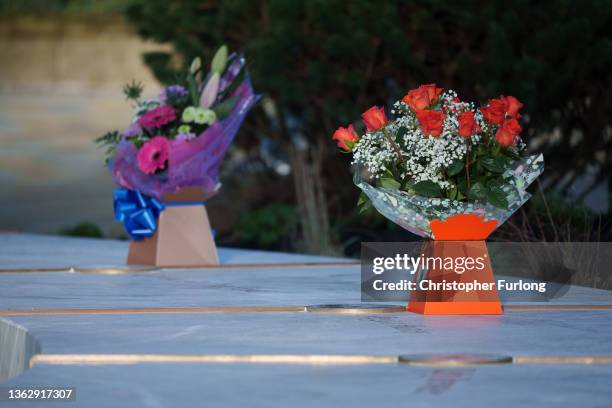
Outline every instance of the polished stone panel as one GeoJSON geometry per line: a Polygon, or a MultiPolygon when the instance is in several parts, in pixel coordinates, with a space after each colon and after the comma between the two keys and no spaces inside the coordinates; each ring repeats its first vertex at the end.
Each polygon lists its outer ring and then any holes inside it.
{"type": "MultiPolygon", "coordinates": [[[[15,268],[48,268],[93,267],[116,266],[125,266],[128,252],[128,241],[63,237],[47,235],[19,234],[0,234],[0,270],[15,268]]],[[[247,251],[238,249],[226,248],[219,248],[220,262],[224,264],[267,263],[339,262],[352,262],[345,259],[304,255],[251,250],[247,251]]]]}
{"type": "Polygon", "coordinates": [[[612,355],[612,311],[582,311],[578,312],[545,311],[541,312],[508,312],[501,316],[426,316],[410,313],[366,315],[349,315],[310,313],[222,313],[200,314],[106,315],[33,316],[10,316],[10,320],[27,327],[32,335],[41,340],[45,353],[54,354],[62,353],[91,354],[101,353],[132,354],[313,354],[392,355],[424,353],[486,353],[510,355],[612,355]]]}
{"type": "MultiPolygon", "coordinates": [[[[46,355],[104,355],[285,356],[392,356],[422,354],[485,353],[510,356],[612,356],[612,310],[507,310],[502,316],[425,316],[406,312],[380,313],[374,308],[363,314],[340,314],[334,309],[305,312],[302,306],[332,304],[360,305],[360,267],[345,260],[266,252],[220,249],[223,268],[150,270],[108,275],[86,270],[95,266],[123,267],[128,242],[78,239],[29,235],[0,235],[0,292],[0,308],[13,327],[24,327],[46,355]],[[7,268],[63,268],[69,265],[85,268],[85,272],[6,272],[7,268]],[[296,310],[289,312],[276,309],[291,306],[296,310]],[[268,312],[248,307],[269,307],[268,312]],[[52,309],[61,309],[47,314],[35,314],[52,309]],[[146,315],[138,311],[148,307],[146,315]]],[[[511,364],[471,367],[422,367],[396,363],[387,363],[333,364],[222,363],[218,362],[58,365],[39,362],[33,368],[0,384],[21,387],[76,387],[76,402],[56,403],[52,406],[81,407],[245,406],[266,407],[408,406],[413,407],[452,406],[460,407],[573,406],[606,407],[612,404],[612,364],[511,364]]],[[[547,301],[535,295],[501,293],[505,306],[612,305],[612,292],[572,286],[563,296],[547,301]]],[[[2,363],[26,343],[13,341],[11,347],[0,346],[2,363]]],[[[47,407],[49,402],[29,402],[28,407],[47,407]]],[[[2,325],[0,338],[10,332],[2,325]]]]}
{"type": "MultiPolygon", "coordinates": [[[[487,407],[513,408],[518,407],[609,407],[612,400],[612,369],[608,366],[518,366],[512,365],[459,368],[421,367],[402,365],[317,366],[283,364],[277,365],[235,364],[139,364],[124,366],[38,366],[7,384],[18,386],[30,386],[40,384],[48,386],[76,386],[77,402],[53,403],[54,407],[180,407],[313,407],[457,407],[462,408],[487,407]]],[[[30,407],[50,407],[50,402],[22,404],[30,407]]]]}

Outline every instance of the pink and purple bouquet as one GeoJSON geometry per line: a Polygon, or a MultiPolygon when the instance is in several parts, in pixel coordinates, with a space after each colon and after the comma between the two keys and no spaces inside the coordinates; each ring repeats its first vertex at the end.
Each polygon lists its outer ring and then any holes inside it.
{"type": "Polygon", "coordinates": [[[245,65],[245,58],[239,54],[228,55],[227,46],[222,46],[213,57],[208,75],[204,72],[199,58],[194,59],[183,83],[167,86],[156,99],[141,100],[142,86],[134,81],[123,88],[127,98],[135,102],[132,121],[123,132],[109,132],[95,141],[107,148],[107,163],[115,181],[122,188],[161,200],[166,193],[174,193],[186,187],[198,187],[211,196],[219,187],[219,168],[227,150],[249,110],[259,98],[253,91],[245,65]]]}

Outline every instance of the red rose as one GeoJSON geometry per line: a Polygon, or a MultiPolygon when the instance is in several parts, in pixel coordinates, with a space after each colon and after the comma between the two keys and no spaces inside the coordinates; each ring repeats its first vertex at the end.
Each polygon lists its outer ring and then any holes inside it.
{"type": "Polygon", "coordinates": [[[458,131],[459,135],[465,138],[471,137],[474,134],[482,130],[475,121],[474,118],[474,112],[470,111],[466,111],[461,114],[458,117],[459,126],[458,131]]]}
{"type": "Polygon", "coordinates": [[[409,91],[401,100],[408,105],[414,112],[419,112],[425,109],[430,105],[430,101],[428,93],[425,89],[418,88],[409,91]]]}
{"type": "Polygon", "coordinates": [[[514,119],[515,118],[511,118],[506,120],[502,126],[503,127],[505,127],[510,131],[516,134],[517,135],[521,133],[522,129],[521,125],[519,124],[518,120],[514,119]]]}
{"type": "Polygon", "coordinates": [[[504,103],[506,106],[506,115],[512,117],[520,118],[520,114],[518,114],[518,112],[523,106],[523,104],[516,98],[512,96],[504,97],[506,96],[501,96],[500,98],[504,103]]]}
{"type": "Polygon", "coordinates": [[[439,96],[443,90],[442,88],[438,88],[433,84],[426,85],[422,85],[415,89],[409,91],[408,94],[403,97],[402,100],[405,103],[415,112],[419,112],[425,109],[433,104],[437,101],[439,96]]]}
{"type": "Polygon", "coordinates": [[[434,84],[429,84],[425,85],[421,85],[420,88],[424,88],[427,92],[430,100],[432,104],[436,102],[437,102],[439,96],[442,92],[444,88],[439,88],[434,84]]]}
{"type": "Polygon", "coordinates": [[[373,106],[361,115],[364,122],[368,131],[375,131],[381,129],[388,121],[384,109],[379,107],[373,106]]]}
{"type": "Polygon", "coordinates": [[[336,140],[339,147],[347,151],[351,150],[353,144],[358,140],[358,136],[354,130],[353,125],[349,125],[348,128],[339,127],[333,134],[332,139],[336,140]]]}
{"type": "Polygon", "coordinates": [[[497,131],[495,135],[495,140],[503,147],[509,147],[513,145],[522,129],[520,125],[516,119],[507,119],[503,124],[497,131]]]}
{"type": "Polygon", "coordinates": [[[499,99],[493,99],[488,102],[487,106],[479,108],[483,115],[485,121],[490,124],[499,125],[504,121],[506,112],[506,105],[503,100],[499,99]]]}
{"type": "Polygon", "coordinates": [[[436,137],[442,133],[443,127],[443,122],[445,118],[445,114],[441,112],[433,110],[422,110],[424,111],[417,112],[416,116],[420,124],[421,130],[424,135],[428,135],[436,137]]]}

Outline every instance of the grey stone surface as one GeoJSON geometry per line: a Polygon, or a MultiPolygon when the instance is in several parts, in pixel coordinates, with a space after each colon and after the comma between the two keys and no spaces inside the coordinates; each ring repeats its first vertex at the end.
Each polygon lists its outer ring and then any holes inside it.
{"type": "MultiPolygon", "coordinates": [[[[43,354],[268,354],[379,355],[461,353],[490,353],[517,356],[612,356],[612,310],[548,311],[507,311],[501,316],[424,316],[408,313],[348,315],[300,312],[232,313],[18,315],[4,317],[26,329],[40,343],[43,354]]],[[[52,406],[85,407],[192,407],[197,406],[316,407],[479,406],[608,407],[612,405],[612,365],[508,365],[459,368],[410,366],[397,364],[331,365],[212,363],[156,363],[121,365],[53,365],[40,363],[0,386],[31,387],[76,387],[77,401],[52,406]]],[[[248,268],[238,266],[215,269],[162,270],[114,275],[68,272],[0,273],[0,306],[2,310],[175,307],[206,306],[299,306],[329,303],[359,303],[360,266],[356,265],[272,267],[248,268]]],[[[0,268],[50,267],[54,265],[123,265],[128,243],[25,235],[0,235],[0,268]]],[[[224,263],[324,262],[331,259],[295,255],[235,250],[221,250],[224,263]]],[[[564,296],[552,300],[551,304],[612,304],[612,292],[572,286],[564,296]]],[[[505,304],[543,305],[538,298],[504,294],[505,304]]],[[[32,403],[27,406],[50,406],[48,402],[32,403]]]]}
{"type": "MultiPolygon", "coordinates": [[[[125,266],[128,250],[128,241],[63,237],[61,236],[45,235],[0,233],[0,269],[48,268],[93,267],[125,266]]],[[[320,262],[352,262],[346,259],[250,250],[246,251],[238,249],[226,248],[218,248],[220,262],[226,264],[257,263],[320,262]]]]}
{"type": "Polygon", "coordinates": [[[426,316],[410,313],[363,315],[349,315],[296,312],[290,313],[225,313],[201,314],[103,315],[37,316],[10,316],[11,320],[27,328],[34,337],[41,340],[44,354],[94,354],[98,353],[129,354],[308,354],[393,355],[421,353],[484,353],[512,355],[612,355],[612,310],[572,312],[557,311],[527,312],[507,312],[502,316],[426,316]]]}
{"type": "Polygon", "coordinates": [[[293,407],[424,407],[548,407],[552,408],[573,407],[608,408],[612,399],[612,371],[609,366],[498,366],[471,368],[438,368],[395,365],[331,366],[225,364],[165,364],[161,365],[140,364],[125,366],[38,366],[7,384],[18,386],[28,386],[39,384],[76,387],[77,401],[66,403],[25,403],[16,406],[39,407],[165,407],[293,407]]]}
{"type": "MultiPolygon", "coordinates": [[[[358,265],[337,266],[241,269],[233,268],[194,270],[164,270],[114,275],[105,275],[90,273],[49,272],[9,273],[0,273],[0,309],[27,309],[33,307],[41,309],[84,308],[166,307],[189,306],[302,306],[318,304],[349,303],[360,303],[360,270],[358,265]]],[[[539,296],[530,292],[502,292],[502,300],[507,304],[612,304],[612,292],[573,286],[561,297],[546,302],[539,296]]]]}
{"type": "Polygon", "coordinates": [[[41,351],[38,341],[24,327],[6,319],[0,318],[0,382],[19,374],[29,367],[30,358],[41,351]]]}

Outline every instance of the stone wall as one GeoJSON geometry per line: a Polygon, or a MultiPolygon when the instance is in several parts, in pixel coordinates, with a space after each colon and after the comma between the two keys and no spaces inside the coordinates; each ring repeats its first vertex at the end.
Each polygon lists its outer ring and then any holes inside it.
{"type": "Polygon", "coordinates": [[[136,77],[148,85],[156,83],[142,62],[142,52],[154,50],[168,50],[168,47],[144,41],[138,37],[132,28],[121,17],[83,16],[72,16],[59,15],[49,16],[0,17],[0,50],[2,50],[2,64],[0,64],[0,84],[4,87],[49,87],[62,86],[104,88],[118,86],[136,77]]]}
{"type": "Polygon", "coordinates": [[[142,41],[124,20],[116,17],[58,15],[41,17],[0,18],[0,48],[2,55],[0,66],[0,199],[0,230],[11,230],[53,233],[81,222],[93,222],[101,226],[106,234],[113,236],[123,233],[120,226],[113,221],[112,206],[113,183],[103,163],[102,152],[93,144],[93,139],[109,130],[122,130],[128,125],[131,115],[131,107],[122,95],[121,86],[134,78],[145,83],[145,97],[158,94],[160,87],[142,62],[143,51],[170,48],[142,41]]]}

